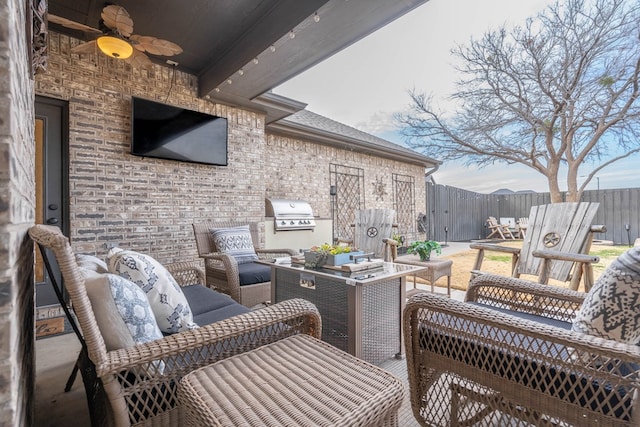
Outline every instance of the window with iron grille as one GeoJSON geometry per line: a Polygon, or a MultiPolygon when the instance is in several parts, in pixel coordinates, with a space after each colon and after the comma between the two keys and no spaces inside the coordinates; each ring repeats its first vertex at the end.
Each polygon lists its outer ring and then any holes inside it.
{"type": "Polygon", "coordinates": [[[397,233],[411,239],[415,238],[416,230],[415,184],[415,180],[413,176],[397,174],[393,174],[392,178],[394,205],[396,213],[396,221],[398,225],[397,233]]]}
{"type": "Polygon", "coordinates": [[[330,181],[332,186],[335,186],[335,195],[333,196],[333,208],[332,217],[334,229],[334,239],[342,239],[349,240],[354,238],[354,231],[352,225],[355,220],[355,214],[357,210],[364,209],[365,205],[364,188],[364,169],[351,167],[335,164],[330,164],[330,181]]]}

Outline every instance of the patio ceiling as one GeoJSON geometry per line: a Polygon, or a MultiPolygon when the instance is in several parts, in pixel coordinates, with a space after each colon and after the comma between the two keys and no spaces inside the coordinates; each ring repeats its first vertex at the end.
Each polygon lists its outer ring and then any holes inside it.
{"type": "MultiPolygon", "coordinates": [[[[182,47],[184,53],[168,58],[149,55],[154,62],[163,63],[170,59],[178,63],[177,68],[199,77],[199,97],[207,97],[220,102],[266,112],[268,124],[304,107],[303,104],[272,96],[270,90],[422,4],[428,0],[407,0],[399,1],[377,0],[190,0],[186,2],[175,0],[120,0],[116,3],[128,10],[133,20],[135,34],[152,36],[174,42],[182,47]]],[[[107,3],[101,1],[49,0],[49,13],[95,28],[99,26],[100,12],[107,3]]],[[[52,30],[85,40],[92,39],[87,34],[49,23],[52,30]]]]}

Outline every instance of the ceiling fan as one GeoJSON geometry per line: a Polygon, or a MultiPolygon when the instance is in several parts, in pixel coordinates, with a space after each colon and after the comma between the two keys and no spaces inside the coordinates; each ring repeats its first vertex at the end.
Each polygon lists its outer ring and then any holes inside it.
{"type": "Polygon", "coordinates": [[[150,36],[142,36],[133,34],[133,21],[127,11],[123,7],[115,5],[107,5],[101,12],[100,30],[95,28],[69,20],[59,16],[48,14],[48,21],[68,28],[82,31],[98,38],[78,45],[71,49],[71,53],[84,54],[95,53],[97,49],[109,56],[125,60],[133,66],[140,66],[147,67],[153,64],[144,52],[154,55],[171,56],[182,53],[182,48],[173,42],[150,36]]]}

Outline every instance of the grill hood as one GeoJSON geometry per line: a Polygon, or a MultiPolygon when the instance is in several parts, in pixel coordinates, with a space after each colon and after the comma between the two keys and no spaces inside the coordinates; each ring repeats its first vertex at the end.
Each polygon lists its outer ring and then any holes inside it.
{"type": "Polygon", "coordinates": [[[266,198],[266,217],[274,217],[275,231],[294,230],[312,230],[316,227],[312,209],[309,203],[301,200],[281,199],[266,198]]]}

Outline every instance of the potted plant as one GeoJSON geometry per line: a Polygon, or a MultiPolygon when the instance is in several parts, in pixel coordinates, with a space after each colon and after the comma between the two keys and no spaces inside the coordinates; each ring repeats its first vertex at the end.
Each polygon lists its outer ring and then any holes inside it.
{"type": "Polygon", "coordinates": [[[431,252],[435,252],[437,255],[441,255],[441,246],[438,242],[431,240],[426,240],[424,241],[416,241],[411,243],[408,248],[408,253],[413,254],[417,254],[420,258],[421,261],[430,261],[431,252]]]}

